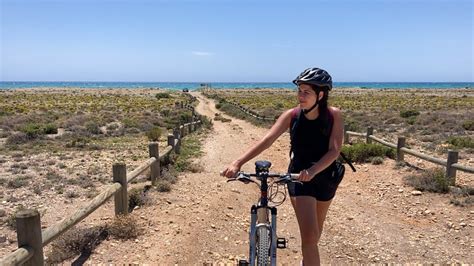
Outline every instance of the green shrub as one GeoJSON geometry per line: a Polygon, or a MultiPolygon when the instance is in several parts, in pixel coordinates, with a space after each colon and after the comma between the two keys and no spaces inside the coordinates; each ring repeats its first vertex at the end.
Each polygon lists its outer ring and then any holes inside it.
{"type": "Polygon", "coordinates": [[[420,175],[412,175],[404,177],[404,180],[406,184],[411,186],[418,190],[423,191],[446,193],[449,191],[449,180],[445,175],[445,171],[441,168],[435,168],[437,169],[432,169],[425,171],[420,175]]]}
{"type": "Polygon", "coordinates": [[[179,120],[181,124],[183,124],[191,121],[192,119],[192,114],[189,112],[184,112],[186,113],[181,113],[179,116],[179,120]]]}
{"type": "Polygon", "coordinates": [[[139,122],[134,118],[125,118],[122,120],[122,124],[123,124],[125,128],[138,128],[139,126],[139,122]]]}
{"type": "Polygon", "coordinates": [[[455,148],[474,148],[474,139],[470,137],[449,137],[447,141],[447,143],[451,145],[455,148]]]}
{"type": "Polygon", "coordinates": [[[216,103],[218,104],[215,104],[216,109],[218,109],[222,108],[222,104],[220,103],[216,103]]]}
{"type": "Polygon", "coordinates": [[[29,123],[31,124],[26,124],[26,125],[20,128],[20,131],[26,134],[28,138],[32,139],[36,138],[41,135],[44,134],[44,131],[41,125],[33,123],[29,123]]]}
{"type": "Polygon", "coordinates": [[[58,132],[58,127],[54,124],[46,124],[43,128],[44,135],[45,134],[57,134],[58,132]]]}
{"type": "Polygon", "coordinates": [[[162,93],[158,93],[154,96],[159,100],[160,99],[167,98],[171,98],[171,95],[168,93],[164,92],[162,93]]]}
{"type": "Polygon", "coordinates": [[[415,116],[410,116],[409,118],[408,116],[407,123],[410,125],[414,125],[416,121],[417,117],[415,116]]]}
{"type": "Polygon", "coordinates": [[[369,161],[373,157],[388,157],[393,159],[395,156],[395,152],[393,149],[377,144],[357,143],[351,146],[346,146],[342,147],[342,152],[351,160],[357,162],[365,162],[369,161]]]}
{"type": "Polygon", "coordinates": [[[146,134],[149,140],[152,141],[158,141],[160,138],[162,134],[162,129],[159,127],[153,127],[153,128],[149,130],[146,134]]]}
{"type": "Polygon", "coordinates": [[[85,128],[86,126],[87,132],[88,132],[92,134],[99,134],[101,133],[100,128],[98,123],[94,121],[89,121],[85,123],[85,128]]]}
{"type": "Polygon", "coordinates": [[[463,122],[462,126],[465,130],[469,130],[473,131],[474,129],[474,120],[467,120],[463,122]]]}
{"type": "Polygon", "coordinates": [[[420,113],[419,111],[413,110],[407,110],[403,111],[400,111],[400,115],[402,118],[406,118],[414,116],[418,116],[420,113]]]}

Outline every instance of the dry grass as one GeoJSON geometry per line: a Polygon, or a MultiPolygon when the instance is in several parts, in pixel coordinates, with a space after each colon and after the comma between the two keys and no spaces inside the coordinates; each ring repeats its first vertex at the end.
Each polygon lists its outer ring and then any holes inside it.
{"type": "Polygon", "coordinates": [[[431,169],[424,171],[419,175],[415,175],[405,176],[404,180],[406,184],[411,186],[418,190],[423,191],[435,192],[440,193],[447,193],[449,190],[449,181],[445,175],[444,169],[440,168],[434,168],[436,169],[431,169]]]}
{"type": "Polygon", "coordinates": [[[51,243],[52,250],[45,256],[47,257],[46,264],[55,264],[60,263],[65,260],[73,258],[81,254],[89,255],[108,235],[108,231],[106,226],[95,226],[93,227],[78,227],[71,229],[66,232],[56,240],[51,243]]]}

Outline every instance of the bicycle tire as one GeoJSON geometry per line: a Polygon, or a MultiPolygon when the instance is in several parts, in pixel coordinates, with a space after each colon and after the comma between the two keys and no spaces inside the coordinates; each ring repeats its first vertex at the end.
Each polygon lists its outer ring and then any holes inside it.
{"type": "Polygon", "coordinates": [[[270,232],[268,228],[264,226],[262,226],[258,228],[257,235],[258,239],[257,246],[257,265],[260,266],[266,266],[270,264],[269,258],[270,242],[270,232]]]}

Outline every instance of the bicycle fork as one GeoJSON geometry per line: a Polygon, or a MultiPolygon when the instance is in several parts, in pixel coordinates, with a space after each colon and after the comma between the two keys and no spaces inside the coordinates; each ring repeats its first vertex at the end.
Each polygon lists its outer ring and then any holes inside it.
{"type": "Polygon", "coordinates": [[[277,210],[275,207],[259,206],[253,205],[251,208],[251,219],[250,223],[249,244],[250,249],[249,252],[249,265],[255,265],[256,261],[256,239],[257,231],[258,227],[265,226],[269,228],[271,244],[270,249],[270,257],[271,265],[274,266],[276,265],[276,261],[277,237],[276,229],[277,221],[277,210]],[[271,216],[271,223],[268,222],[268,210],[270,210],[271,216]]]}

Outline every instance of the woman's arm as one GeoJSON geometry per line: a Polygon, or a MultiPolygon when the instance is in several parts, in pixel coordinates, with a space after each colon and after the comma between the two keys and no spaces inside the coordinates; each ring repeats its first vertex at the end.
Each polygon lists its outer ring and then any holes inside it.
{"type": "Polygon", "coordinates": [[[233,177],[240,170],[241,166],[271,146],[276,139],[290,127],[291,119],[293,108],[284,112],[277,120],[265,136],[249,149],[241,156],[222,172],[222,176],[223,175],[229,178],[233,177]]]}
{"type": "Polygon", "coordinates": [[[342,147],[343,141],[343,120],[341,111],[337,108],[333,107],[329,107],[329,111],[333,114],[333,125],[332,130],[329,141],[329,147],[328,151],[318,162],[314,163],[311,167],[304,171],[300,172],[300,181],[307,181],[311,180],[314,176],[322,171],[332,164],[338,157],[340,153],[342,147]]]}

